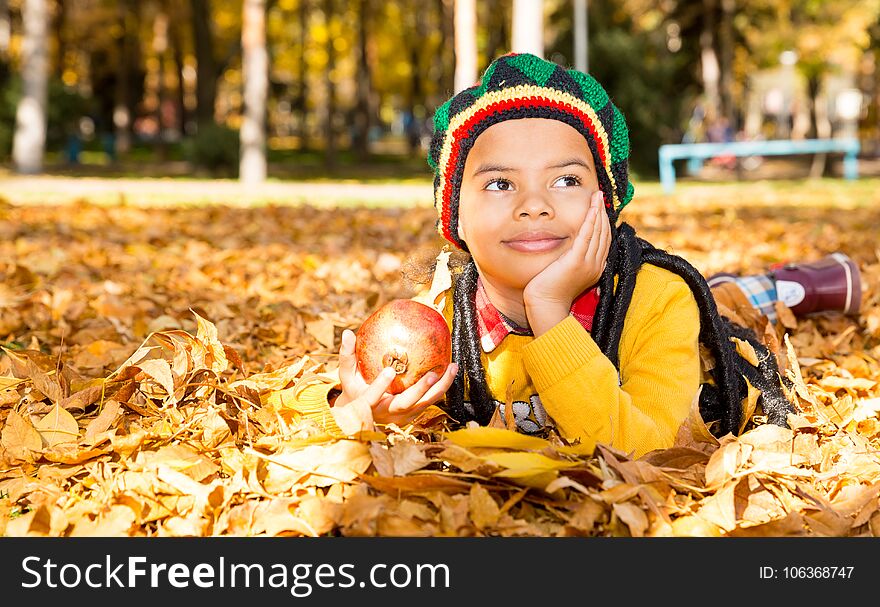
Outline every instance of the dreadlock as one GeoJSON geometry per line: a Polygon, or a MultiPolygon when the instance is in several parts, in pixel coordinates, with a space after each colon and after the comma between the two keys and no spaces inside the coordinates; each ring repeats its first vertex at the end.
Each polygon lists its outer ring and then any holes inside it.
{"type": "MultiPolygon", "coordinates": [[[[717,434],[738,433],[742,422],[742,402],[748,391],[746,380],[762,392],[758,401],[771,423],[787,428],[787,413],[796,411],[783,392],[775,356],[762,344],[753,330],[742,326],[719,314],[715,300],[705,280],[696,268],[682,258],[659,249],[637,236],[634,229],[626,223],[614,227],[615,213],[612,217],[612,242],[605,270],[599,281],[601,293],[591,334],[605,356],[619,369],[619,346],[626,314],[631,302],[639,269],[645,262],[675,273],[683,279],[694,294],[700,314],[700,340],[713,355],[715,363],[709,373],[713,382],[704,383],[700,395],[700,414],[707,423],[718,421],[717,434]],[[759,364],[756,368],[736,352],[731,336],[750,342],[758,356],[759,364]]],[[[456,277],[453,298],[452,358],[461,368],[446,396],[449,415],[463,423],[472,419],[484,425],[491,419],[495,406],[486,384],[476,319],[475,297],[477,286],[477,269],[472,259],[456,277]]]]}

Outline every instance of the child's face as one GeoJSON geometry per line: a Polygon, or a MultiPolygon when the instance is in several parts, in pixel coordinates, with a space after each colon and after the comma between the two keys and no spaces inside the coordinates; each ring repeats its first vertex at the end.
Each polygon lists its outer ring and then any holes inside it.
{"type": "Polygon", "coordinates": [[[557,120],[538,118],[506,120],[490,127],[478,137],[466,160],[460,194],[458,235],[467,245],[482,276],[498,287],[523,289],[531,279],[568,250],[587,214],[591,194],[599,189],[594,162],[585,138],[577,130],[557,120]]]}

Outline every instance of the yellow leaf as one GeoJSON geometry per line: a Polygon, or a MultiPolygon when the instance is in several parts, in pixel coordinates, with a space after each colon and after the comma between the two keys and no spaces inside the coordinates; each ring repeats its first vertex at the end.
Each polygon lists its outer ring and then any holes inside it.
{"type": "Polygon", "coordinates": [[[71,532],[71,537],[83,537],[90,536],[111,537],[128,536],[137,520],[135,513],[126,505],[111,505],[107,510],[103,512],[93,521],[83,518],[76,522],[71,532]]]}
{"type": "Polygon", "coordinates": [[[491,527],[497,524],[500,514],[500,508],[490,493],[477,482],[472,485],[469,496],[469,515],[475,526],[481,530],[491,527]]]}
{"type": "Polygon", "coordinates": [[[736,528],[736,514],[734,498],[735,491],[737,486],[740,481],[735,481],[728,484],[713,494],[708,496],[702,500],[700,508],[696,514],[703,519],[725,531],[730,531],[736,528]]]}
{"type": "Polygon", "coordinates": [[[696,516],[684,516],[674,520],[671,525],[673,535],[677,537],[721,537],[721,530],[716,525],[696,516]]]}
{"type": "Polygon", "coordinates": [[[119,412],[121,407],[120,403],[112,399],[105,401],[98,416],[91,420],[86,428],[85,435],[86,439],[92,440],[99,434],[109,429],[119,412]]]}
{"type": "Polygon", "coordinates": [[[15,387],[19,384],[23,382],[24,380],[18,378],[6,376],[0,376],[0,391],[4,391],[15,387]]]}
{"type": "Polygon", "coordinates": [[[166,360],[162,359],[151,359],[138,363],[136,366],[143,372],[158,383],[165,391],[168,396],[173,398],[174,394],[174,384],[173,377],[170,366],[166,360]]]}
{"type": "Polygon", "coordinates": [[[507,475],[512,472],[519,472],[534,473],[569,468],[577,465],[577,462],[572,462],[553,459],[539,453],[525,452],[497,452],[484,456],[484,459],[502,467],[507,468],[507,475]]]}
{"type": "Polygon", "coordinates": [[[747,395],[742,402],[742,415],[738,432],[740,435],[755,411],[758,399],[762,392],[751,384],[748,379],[744,377],[747,385],[747,395]]]}
{"type": "Polygon", "coordinates": [[[305,327],[307,332],[311,335],[323,346],[330,349],[334,348],[335,342],[335,325],[331,320],[324,318],[306,323],[305,327]]]}
{"type": "Polygon", "coordinates": [[[449,258],[452,252],[445,247],[437,256],[435,268],[431,285],[429,289],[418,294],[413,299],[433,308],[442,314],[445,307],[445,296],[441,297],[452,285],[452,279],[451,272],[449,268],[449,258]]]}
{"type": "Polygon", "coordinates": [[[735,343],[737,352],[739,355],[753,366],[756,367],[759,365],[759,360],[753,346],[749,342],[733,337],[729,338],[735,343]]]}
{"type": "Polygon", "coordinates": [[[632,537],[643,537],[649,525],[647,516],[641,508],[631,502],[613,503],[612,508],[617,517],[628,526],[632,537]]]}
{"type": "Polygon", "coordinates": [[[403,476],[427,466],[431,461],[425,456],[423,449],[415,441],[403,440],[389,446],[373,443],[370,447],[371,456],[377,471],[381,476],[403,476]]]}
{"type": "Polygon", "coordinates": [[[330,410],[334,421],[344,435],[349,436],[353,436],[361,432],[367,431],[368,432],[374,430],[374,425],[371,406],[367,403],[362,401],[357,401],[343,406],[331,407],[330,410]]]}
{"type": "Polygon", "coordinates": [[[27,459],[31,451],[39,451],[42,447],[42,440],[39,433],[27,418],[12,410],[7,417],[0,436],[0,444],[8,451],[21,459],[27,459]]]}
{"type": "Polygon", "coordinates": [[[70,413],[58,405],[56,405],[34,426],[40,434],[45,445],[51,447],[57,444],[77,441],[79,437],[79,428],[77,422],[70,413]]]}
{"type": "Polygon", "coordinates": [[[263,484],[266,490],[271,493],[290,491],[294,485],[325,487],[339,482],[350,482],[366,471],[372,461],[367,444],[356,441],[341,440],[323,445],[314,445],[304,448],[290,449],[286,448],[281,452],[265,457],[267,461],[266,474],[263,484]]]}
{"type": "Polygon", "coordinates": [[[197,338],[207,348],[207,354],[205,362],[206,367],[216,372],[221,373],[227,369],[228,363],[224,349],[218,338],[218,332],[216,326],[211,322],[190,309],[191,312],[196,316],[197,326],[197,338]]]}
{"type": "Polygon", "coordinates": [[[551,446],[549,441],[539,438],[500,428],[477,427],[461,429],[452,432],[444,433],[444,437],[455,444],[465,447],[491,447],[513,449],[523,449],[540,450],[551,446]]]}

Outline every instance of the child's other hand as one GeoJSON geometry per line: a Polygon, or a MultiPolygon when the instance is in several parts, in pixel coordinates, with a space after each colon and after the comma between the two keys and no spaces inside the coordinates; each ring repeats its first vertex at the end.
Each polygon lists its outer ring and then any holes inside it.
{"type": "Polygon", "coordinates": [[[604,270],[611,243],[611,231],[601,189],[591,195],[589,210],[569,249],[532,279],[526,286],[523,293],[529,323],[535,336],[540,335],[567,316],[574,298],[588,288],[597,283],[604,270]]]}
{"type": "Polygon", "coordinates": [[[417,417],[425,408],[442,400],[450,386],[458,370],[457,363],[450,363],[442,375],[430,372],[424,376],[415,384],[398,394],[391,394],[386,391],[395,378],[394,371],[387,367],[371,384],[367,383],[357,368],[355,352],[355,334],[348,329],[343,332],[339,353],[339,373],[342,389],[333,406],[344,406],[356,401],[365,402],[371,406],[374,421],[381,424],[395,423],[399,425],[408,423],[417,417]]]}

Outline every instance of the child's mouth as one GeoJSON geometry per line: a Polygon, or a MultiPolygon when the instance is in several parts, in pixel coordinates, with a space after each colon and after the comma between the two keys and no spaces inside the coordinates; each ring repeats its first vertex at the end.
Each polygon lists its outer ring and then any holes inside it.
{"type": "Polygon", "coordinates": [[[511,240],[503,241],[503,244],[516,251],[528,253],[545,252],[553,250],[559,247],[564,242],[566,238],[550,234],[535,234],[533,235],[520,235],[511,240]]]}

